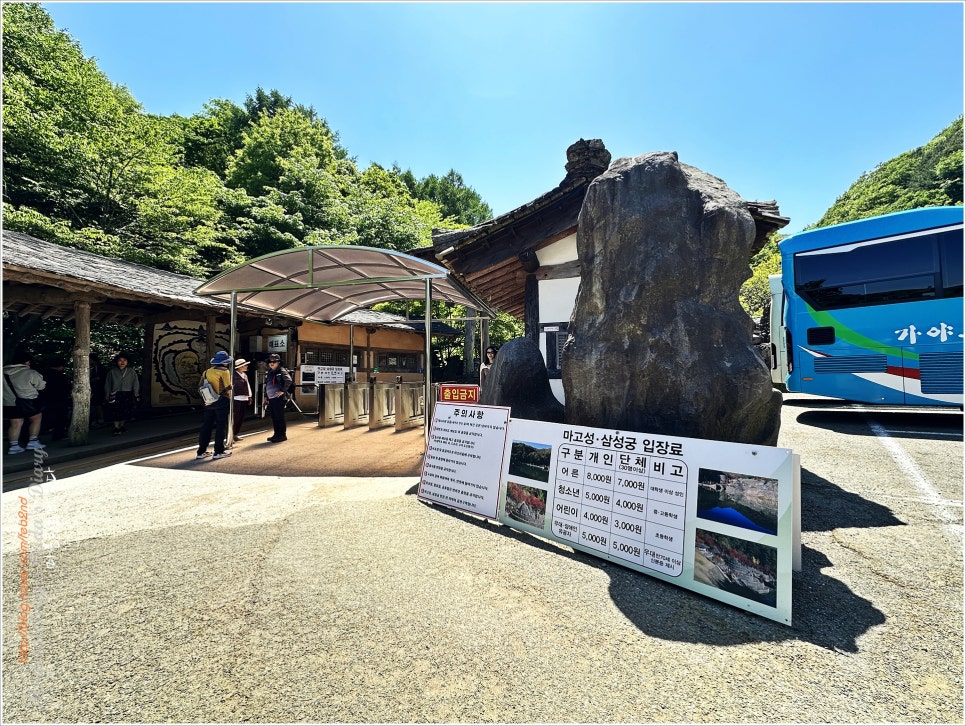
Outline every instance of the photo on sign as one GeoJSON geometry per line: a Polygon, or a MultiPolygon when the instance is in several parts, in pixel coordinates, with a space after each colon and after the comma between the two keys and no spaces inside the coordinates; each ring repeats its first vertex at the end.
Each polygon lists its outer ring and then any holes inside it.
{"type": "Polygon", "coordinates": [[[545,521],[546,512],[547,490],[531,486],[519,484],[508,480],[505,510],[508,517],[537,528],[543,529],[545,521]]]}
{"type": "Polygon", "coordinates": [[[766,534],[777,535],[778,523],[778,480],[769,478],[701,468],[698,477],[697,517],[707,520],[730,525],[766,534]]]}
{"type": "Polygon", "coordinates": [[[695,542],[694,581],[704,584],[774,608],[777,600],[777,564],[778,552],[776,548],[696,528],[695,542]]]}
{"type": "Polygon", "coordinates": [[[552,446],[548,444],[537,443],[522,441],[513,441],[511,448],[508,472],[509,475],[522,477],[548,483],[550,476],[550,465],[552,450],[552,446]]]}

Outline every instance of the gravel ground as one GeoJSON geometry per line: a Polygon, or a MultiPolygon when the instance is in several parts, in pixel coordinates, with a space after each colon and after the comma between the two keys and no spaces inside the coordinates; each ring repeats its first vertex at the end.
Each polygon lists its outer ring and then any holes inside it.
{"type": "MultiPolygon", "coordinates": [[[[32,527],[43,522],[45,541],[54,542],[47,561],[31,563],[30,658],[19,663],[17,517],[22,492],[3,493],[3,722],[541,723],[960,723],[963,715],[962,561],[939,524],[925,516],[861,527],[806,527],[802,570],[794,581],[794,627],[787,627],[509,528],[420,502],[415,495],[418,478],[275,477],[122,465],[46,485],[30,499],[32,527]],[[925,547],[932,557],[908,558],[925,547]]],[[[820,481],[811,465],[802,499],[807,512],[833,521],[842,498],[856,516],[887,516],[820,481]]]]}

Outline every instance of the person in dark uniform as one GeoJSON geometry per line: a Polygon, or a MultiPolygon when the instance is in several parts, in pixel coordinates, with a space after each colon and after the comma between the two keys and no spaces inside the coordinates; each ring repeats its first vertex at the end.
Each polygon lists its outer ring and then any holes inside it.
{"type": "Polygon", "coordinates": [[[272,443],[279,443],[287,440],[284,410],[287,402],[287,392],[293,380],[291,373],[281,365],[281,359],[279,355],[274,353],[269,355],[267,360],[269,368],[265,383],[264,401],[267,406],[272,420],[274,432],[267,440],[272,443]]]}

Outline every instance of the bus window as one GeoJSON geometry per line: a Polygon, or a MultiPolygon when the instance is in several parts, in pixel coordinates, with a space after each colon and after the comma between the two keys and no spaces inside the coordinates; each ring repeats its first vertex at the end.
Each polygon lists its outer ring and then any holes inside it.
{"type": "Polygon", "coordinates": [[[948,298],[963,297],[964,238],[962,230],[942,232],[939,237],[940,253],[942,265],[942,275],[943,297],[948,298]]]}
{"type": "Polygon", "coordinates": [[[866,242],[801,253],[795,256],[796,292],[817,310],[827,310],[858,306],[877,305],[935,298],[939,265],[936,244],[937,235],[926,235],[878,242],[866,242]]]}

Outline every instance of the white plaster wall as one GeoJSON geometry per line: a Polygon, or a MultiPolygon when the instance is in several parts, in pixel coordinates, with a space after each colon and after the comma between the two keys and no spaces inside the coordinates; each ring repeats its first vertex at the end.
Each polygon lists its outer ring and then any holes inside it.
{"type": "MultiPolygon", "coordinates": [[[[580,281],[579,277],[540,281],[538,285],[540,331],[545,323],[551,323],[568,322],[573,309],[580,281]]],[[[555,397],[562,403],[564,402],[564,391],[561,379],[550,379],[550,387],[555,397]]],[[[540,350],[546,363],[547,355],[545,335],[541,332],[539,336],[539,342],[540,350]]]]}
{"type": "Polygon", "coordinates": [[[536,255],[541,266],[561,264],[572,261],[577,259],[576,237],[576,233],[571,235],[541,249],[537,250],[536,255]]]}
{"type": "MultiPolygon", "coordinates": [[[[579,277],[564,279],[547,280],[538,282],[538,315],[540,324],[565,322],[569,321],[579,285],[579,277]]],[[[541,266],[559,265],[577,260],[576,232],[552,244],[537,250],[536,255],[541,266]]],[[[563,404],[564,393],[561,379],[550,379],[550,385],[554,396],[563,404]]],[[[547,354],[545,337],[541,331],[539,335],[539,345],[541,353],[546,364],[547,354]]]]}
{"type": "Polygon", "coordinates": [[[578,276],[564,279],[544,280],[538,282],[538,297],[539,301],[538,310],[539,319],[541,324],[548,323],[569,321],[575,302],[580,280],[578,276]]]}

